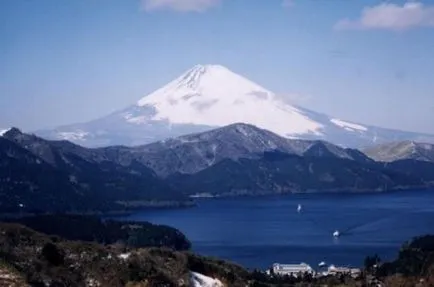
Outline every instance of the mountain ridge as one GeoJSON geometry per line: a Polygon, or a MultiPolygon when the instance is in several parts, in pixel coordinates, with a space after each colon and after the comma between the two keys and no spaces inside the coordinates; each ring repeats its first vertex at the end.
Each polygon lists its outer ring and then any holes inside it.
{"type": "Polygon", "coordinates": [[[371,147],[363,150],[363,152],[371,158],[377,161],[389,162],[393,161],[411,159],[422,161],[434,162],[434,144],[428,143],[424,143],[412,141],[402,141],[400,142],[395,142],[387,143],[371,147]]]}
{"type": "Polygon", "coordinates": [[[66,141],[51,141],[23,133],[18,128],[12,128],[0,138],[0,190],[7,191],[0,194],[3,212],[17,209],[28,212],[32,212],[44,210],[48,212],[57,212],[59,207],[65,212],[81,212],[120,211],[142,206],[177,205],[190,201],[178,193],[157,177],[151,169],[133,160],[129,165],[123,165],[109,160],[101,151],[85,148],[66,141]],[[64,205],[54,203],[60,199],[64,200],[64,205]],[[18,208],[22,203],[25,209],[18,208]]]}
{"type": "Polygon", "coordinates": [[[414,174],[408,174],[397,169],[390,169],[376,163],[363,163],[347,159],[337,158],[327,158],[293,155],[275,151],[264,152],[263,156],[256,158],[241,158],[237,160],[226,159],[208,168],[193,174],[173,174],[168,179],[172,186],[176,186],[182,190],[188,191],[188,195],[206,194],[215,197],[220,197],[263,195],[293,193],[310,193],[315,192],[328,193],[335,192],[346,193],[369,192],[383,192],[399,190],[407,190],[413,188],[426,188],[430,185],[422,178],[414,174]]]}
{"type": "Polygon", "coordinates": [[[306,153],[317,153],[311,155],[319,157],[323,156],[322,152],[326,152],[334,157],[348,158],[353,160],[367,162],[371,160],[363,154],[355,150],[342,148],[326,142],[305,140],[287,139],[267,130],[259,128],[249,124],[237,123],[207,131],[173,138],[141,146],[124,148],[110,147],[104,148],[107,152],[113,155],[112,160],[121,161],[121,157],[128,162],[135,159],[153,169],[159,176],[164,177],[174,173],[196,173],[213,165],[224,159],[256,158],[266,151],[278,151],[302,156],[306,153]],[[110,151],[123,149],[124,153],[116,155],[110,151]]]}
{"type": "Polygon", "coordinates": [[[219,196],[248,195],[303,192],[356,192],[375,191],[379,192],[399,189],[426,188],[434,185],[434,162],[420,161],[412,159],[388,163],[376,162],[358,150],[340,147],[324,141],[288,139],[252,125],[238,123],[205,132],[164,140],[151,144],[134,147],[116,146],[101,148],[86,148],[67,141],[54,141],[23,133],[18,129],[12,128],[0,138],[0,211],[9,212],[36,210],[83,212],[108,212],[150,207],[174,207],[193,203],[187,198],[198,193],[212,193],[219,196]]]}

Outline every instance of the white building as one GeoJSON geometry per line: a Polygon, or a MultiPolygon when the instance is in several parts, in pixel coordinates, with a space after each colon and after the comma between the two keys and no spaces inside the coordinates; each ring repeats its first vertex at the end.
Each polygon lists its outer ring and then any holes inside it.
{"type": "Polygon", "coordinates": [[[351,269],[346,267],[337,267],[333,265],[330,265],[328,269],[328,274],[332,275],[341,274],[349,274],[351,273],[351,269]]]}
{"type": "Polygon", "coordinates": [[[355,277],[359,276],[361,274],[361,270],[357,268],[339,267],[333,266],[335,265],[330,265],[328,269],[328,275],[344,275],[342,274],[349,275],[355,277]]]}
{"type": "Polygon", "coordinates": [[[299,274],[303,274],[307,273],[310,274],[314,274],[314,270],[311,267],[311,266],[305,263],[295,264],[284,264],[274,263],[272,269],[273,269],[273,273],[279,275],[291,275],[295,277],[299,275],[299,274]]]}

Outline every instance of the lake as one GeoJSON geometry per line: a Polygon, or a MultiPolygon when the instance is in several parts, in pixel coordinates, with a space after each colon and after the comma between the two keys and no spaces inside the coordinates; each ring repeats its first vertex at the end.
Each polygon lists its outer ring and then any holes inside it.
{"type": "Polygon", "coordinates": [[[299,194],[279,196],[214,199],[198,199],[198,207],[183,209],[150,210],[136,213],[122,219],[142,221],[149,221],[153,223],[170,225],[179,229],[190,239],[193,245],[193,251],[203,255],[209,255],[232,261],[249,268],[267,268],[274,263],[296,263],[305,262],[315,266],[322,261],[332,264],[341,265],[362,266],[365,256],[377,253],[381,258],[389,260],[394,258],[402,244],[413,237],[434,232],[434,190],[429,191],[412,191],[376,194],[299,194]],[[337,229],[343,234],[337,239],[333,238],[332,234],[337,229]],[[298,203],[302,205],[301,213],[297,212],[298,203]]]}

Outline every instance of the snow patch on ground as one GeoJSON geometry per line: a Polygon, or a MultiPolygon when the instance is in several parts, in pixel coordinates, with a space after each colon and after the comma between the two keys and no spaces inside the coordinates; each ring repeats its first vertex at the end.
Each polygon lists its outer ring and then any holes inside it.
{"type": "Polygon", "coordinates": [[[365,127],[364,126],[352,123],[337,119],[331,119],[330,121],[334,124],[349,131],[366,131],[369,130],[365,127]]]}
{"type": "Polygon", "coordinates": [[[220,280],[209,277],[199,273],[193,272],[191,272],[190,280],[191,284],[192,287],[224,287],[223,283],[220,280]]]}
{"type": "Polygon", "coordinates": [[[120,257],[118,258],[125,260],[129,258],[130,257],[130,253],[123,253],[117,256],[120,257]]]}

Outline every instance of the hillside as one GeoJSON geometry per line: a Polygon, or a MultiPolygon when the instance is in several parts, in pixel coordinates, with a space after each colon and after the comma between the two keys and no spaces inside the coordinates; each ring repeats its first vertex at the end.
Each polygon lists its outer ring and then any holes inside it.
{"type": "Polygon", "coordinates": [[[143,286],[156,287],[166,286],[171,287],[210,287],[204,281],[216,283],[212,287],[238,287],[317,286],[340,286],[344,287],[371,286],[375,282],[383,282],[388,286],[431,286],[434,276],[433,269],[432,248],[433,236],[425,236],[414,239],[402,247],[395,261],[381,263],[378,269],[373,269],[368,256],[365,262],[366,276],[356,279],[344,276],[313,278],[309,276],[297,279],[292,277],[269,276],[262,272],[250,271],[230,262],[196,255],[189,252],[176,251],[166,248],[126,249],[118,245],[106,245],[77,241],[71,241],[37,232],[21,225],[5,223],[0,224],[0,286],[20,287],[29,286],[70,286],[139,287],[143,286]]]}
{"type": "Polygon", "coordinates": [[[156,176],[154,172],[142,164],[133,161],[127,166],[108,160],[101,152],[81,147],[66,141],[49,141],[35,136],[22,133],[17,129],[11,129],[0,138],[0,190],[5,191],[0,194],[2,205],[2,212],[14,211],[29,212],[41,211],[46,212],[86,212],[117,211],[126,210],[132,207],[177,205],[182,204],[190,204],[187,199],[181,196],[156,176]]]}
{"type": "Polygon", "coordinates": [[[266,152],[256,159],[250,159],[244,158],[236,160],[227,159],[215,165],[193,175],[177,174],[168,178],[169,182],[190,194],[207,193],[217,196],[252,195],[301,192],[377,192],[399,189],[422,187],[426,184],[420,177],[414,174],[407,174],[385,168],[375,163],[361,163],[353,160],[330,157],[317,157],[292,155],[275,151],[273,152],[266,152]]]}
{"type": "MultiPolygon", "coordinates": [[[[241,267],[225,262],[198,256],[189,253],[179,252],[164,248],[156,248],[125,250],[116,246],[102,245],[77,241],[69,241],[56,237],[50,237],[19,225],[13,224],[0,223],[0,254],[1,258],[0,271],[4,269],[16,281],[25,282],[30,286],[102,286],[107,287],[130,286],[191,286],[190,282],[193,272],[210,276],[224,282],[226,286],[245,286],[248,280],[249,273],[241,267]]],[[[0,283],[4,282],[0,272],[0,283]]]]}
{"type": "MultiPolygon", "coordinates": [[[[55,211],[66,210],[70,210],[80,206],[85,209],[89,206],[87,198],[78,192],[79,187],[70,182],[68,173],[55,168],[36,156],[12,142],[4,138],[0,137],[0,206],[2,212],[15,212],[25,207],[25,210],[32,212],[38,210],[55,211]]],[[[101,201],[99,204],[104,205],[105,201],[101,201]]]]}
{"type": "Polygon", "coordinates": [[[414,141],[404,141],[400,142],[395,142],[378,145],[368,148],[364,149],[363,152],[368,156],[376,161],[389,162],[401,160],[414,160],[430,162],[434,162],[434,144],[413,142],[414,141]]]}
{"type": "Polygon", "coordinates": [[[197,133],[137,147],[114,146],[102,148],[86,148],[67,141],[53,141],[23,133],[15,128],[8,130],[0,139],[0,212],[38,213],[43,212],[97,212],[126,211],[137,208],[190,206],[194,204],[187,196],[198,193],[212,193],[216,195],[259,194],[305,192],[348,192],[379,191],[428,187],[434,184],[434,163],[415,159],[403,160],[386,163],[376,162],[358,150],[340,147],[324,141],[289,139],[251,125],[239,123],[205,132],[197,133]]]}
{"type": "Polygon", "coordinates": [[[434,285],[434,235],[422,235],[414,238],[403,244],[396,259],[389,262],[382,262],[378,268],[373,268],[373,266],[367,266],[371,272],[387,286],[401,286],[410,287],[415,286],[422,287],[434,285]]]}
{"type": "Polygon", "coordinates": [[[159,225],[155,225],[148,222],[116,221],[109,219],[102,219],[98,216],[80,215],[52,214],[54,215],[43,215],[16,217],[2,218],[2,222],[21,224],[36,231],[52,236],[56,236],[70,240],[77,240],[89,242],[94,242],[102,244],[116,244],[128,248],[151,247],[165,247],[177,250],[190,250],[191,244],[185,236],[178,230],[169,226],[159,225]]]}
{"type": "Polygon", "coordinates": [[[408,159],[406,160],[399,160],[392,162],[383,164],[383,167],[403,174],[410,175],[415,175],[422,179],[425,182],[432,184],[434,183],[434,162],[423,161],[408,159]]]}
{"type": "Polygon", "coordinates": [[[278,151],[288,154],[317,157],[332,158],[343,158],[361,162],[373,162],[360,151],[352,149],[347,149],[322,141],[316,141],[288,139],[268,131],[249,124],[238,123],[209,131],[187,135],[142,146],[134,147],[113,147],[103,148],[107,157],[114,161],[129,165],[134,159],[154,170],[159,176],[164,177],[177,173],[188,174],[193,174],[212,166],[226,159],[236,160],[240,158],[258,158],[264,151],[278,151]]]}

